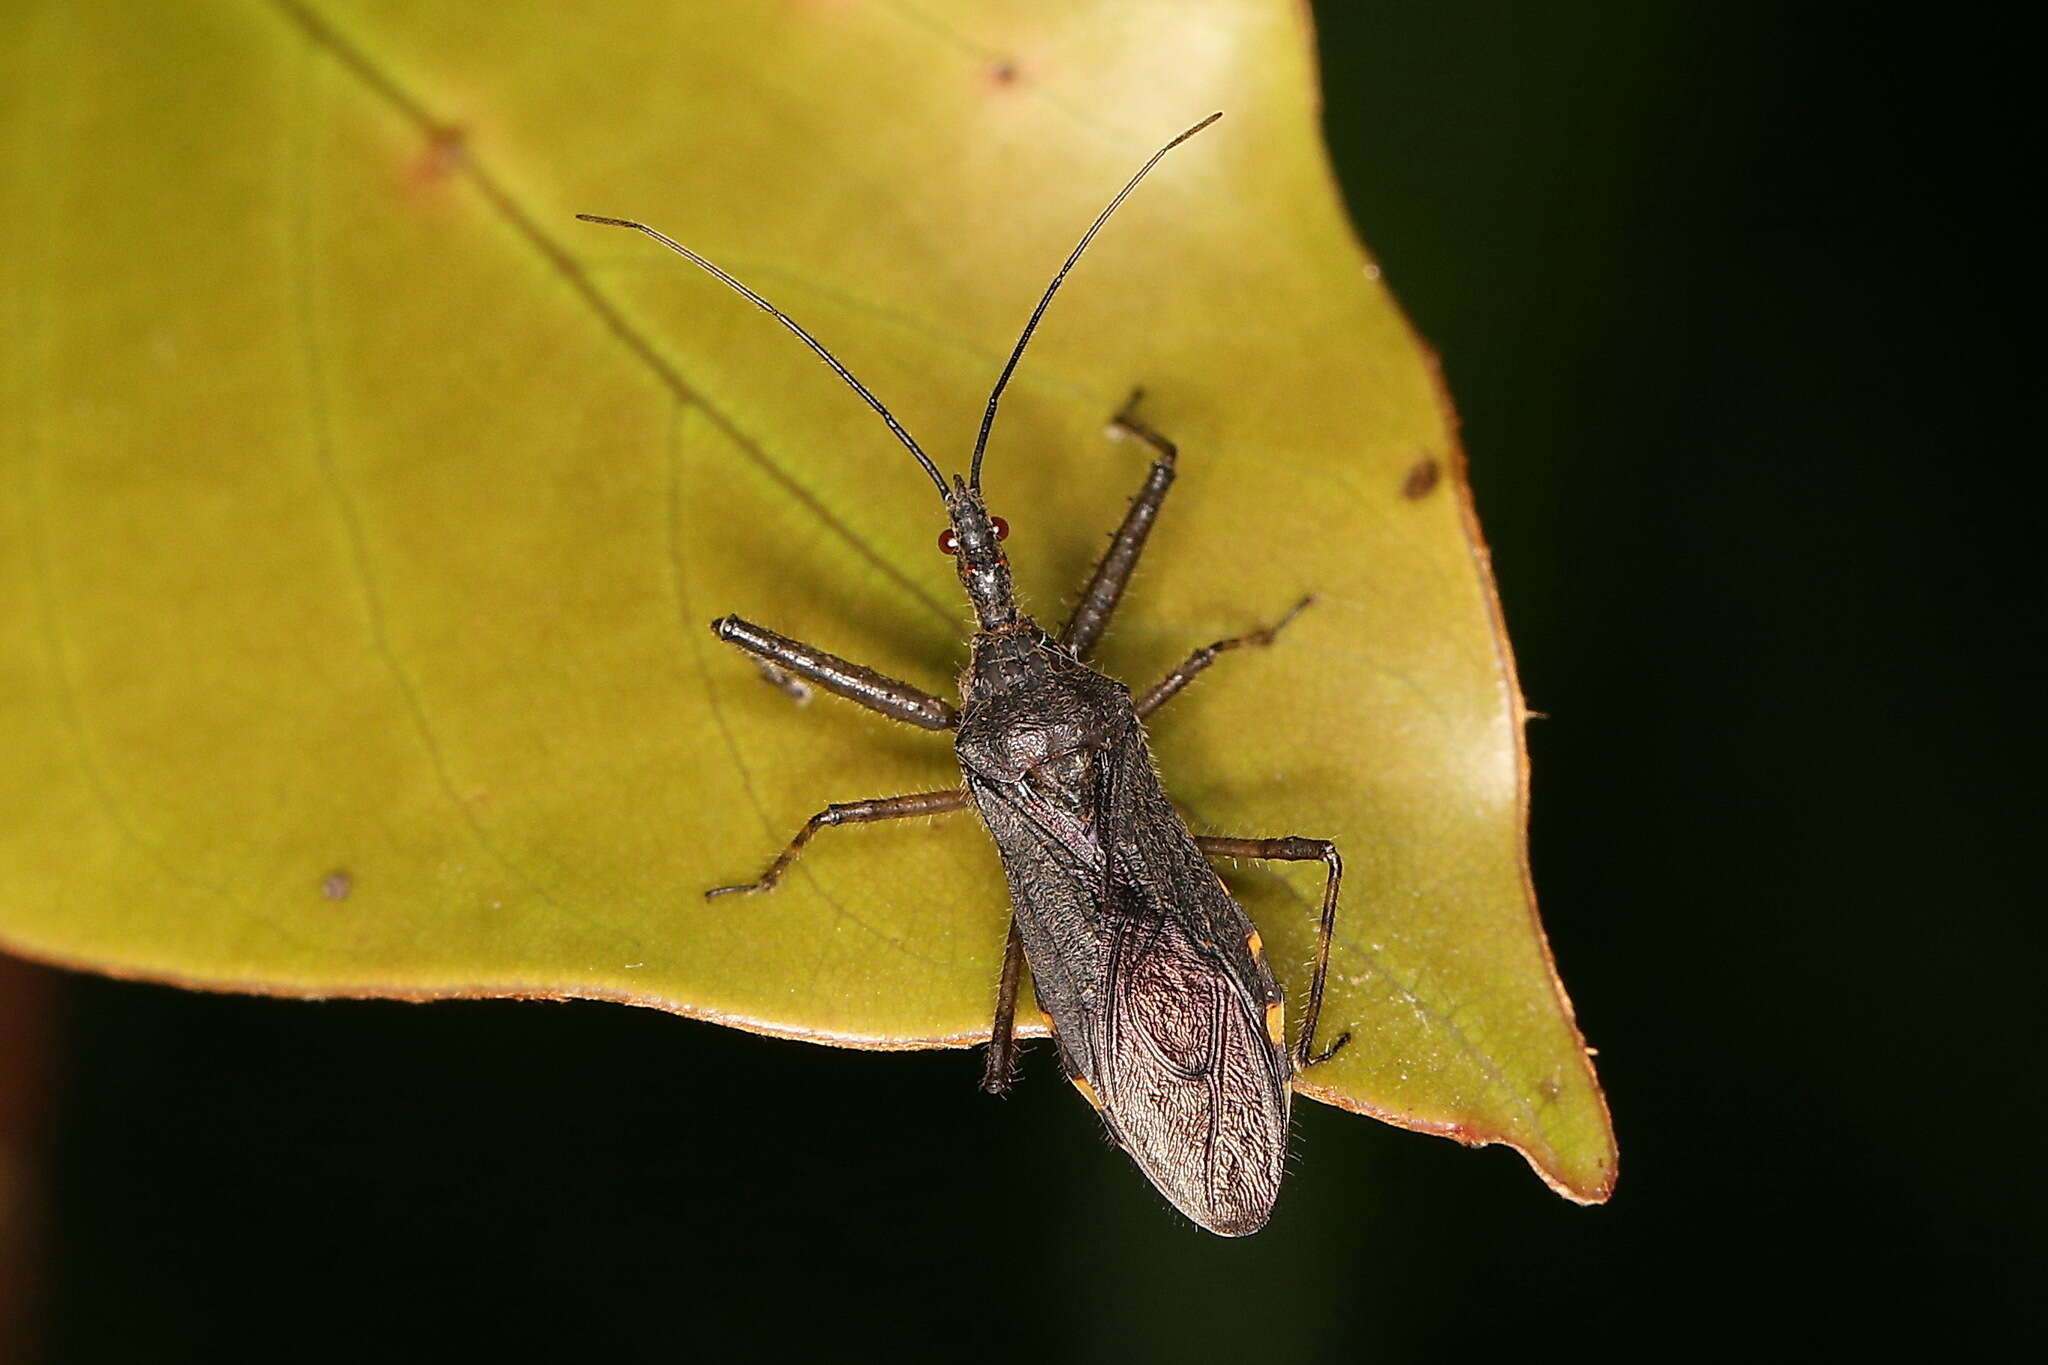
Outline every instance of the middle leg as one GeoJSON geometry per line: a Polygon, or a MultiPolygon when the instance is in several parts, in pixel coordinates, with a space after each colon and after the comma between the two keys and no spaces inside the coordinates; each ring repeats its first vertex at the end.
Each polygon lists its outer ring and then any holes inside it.
{"type": "Polygon", "coordinates": [[[808,820],[785,849],[756,881],[713,888],[704,893],[707,899],[729,894],[762,892],[772,889],[819,829],[844,824],[866,823],[945,813],[964,808],[968,803],[968,794],[963,788],[828,805],[808,820]]]}

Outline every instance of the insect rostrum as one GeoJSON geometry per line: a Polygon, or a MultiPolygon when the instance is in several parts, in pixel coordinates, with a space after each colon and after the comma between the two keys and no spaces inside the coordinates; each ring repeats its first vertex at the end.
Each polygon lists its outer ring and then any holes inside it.
{"type": "Polygon", "coordinates": [[[953,732],[963,787],[828,806],[810,819],[756,882],[713,889],[708,895],[770,890],[820,828],[976,808],[1000,852],[1013,910],[983,1083],[993,1091],[1009,1085],[1019,961],[1028,961],[1038,1001],[1051,1019],[1062,1067],[1148,1178],[1191,1220],[1224,1236],[1254,1232],[1268,1220],[1284,1170],[1292,1078],[1337,1049],[1313,1050],[1343,865],[1328,841],[1300,838],[1205,838],[1191,833],[1161,789],[1141,722],[1227,650],[1269,643],[1307,602],[1270,627],[1203,647],[1139,697],[1086,662],[1119,603],[1175,474],[1176,448],[1125,407],[1111,429],[1145,443],[1154,456],[1146,478],[1065,626],[1055,637],[1017,609],[1002,543],[1008,526],[988,513],[979,482],[982,458],[1001,394],[1060,283],[1113,212],[1166,153],[1220,116],[1212,115],[1158,150],[1093,222],[1040,299],[991,393],[967,476],[948,480],[883,405],[801,326],[719,268],[654,230],[631,220],[588,218],[645,232],[718,277],[790,329],[881,415],[940,490],[949,524],[939,546],[952,556],[978,622],[959,708],[905,683],[730,615],[712,623],[715,634],[777,669],[911,725],[953,732]],[[1252,924],[1210,867],[1208,856],[1323,861],[1328,869],[1313,981],[1295,1046],[1286,1046],[1284,998],[1252,924]]]}

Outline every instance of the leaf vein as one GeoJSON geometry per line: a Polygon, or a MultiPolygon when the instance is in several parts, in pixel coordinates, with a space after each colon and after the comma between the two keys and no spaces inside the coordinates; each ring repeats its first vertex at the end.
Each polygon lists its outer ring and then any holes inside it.
{"type": "MultiPolygon", "coordinates": [[[[599,321],[677,399],[697,408],[779,487],[878,572],[938,619],[953,627],[956,614],[934,598],[823,503],[663,356],[650,337],[628,319],[619,305],[601,289],[584,264],[561,245],[471,152],[462,158],[456,173],[466,177],[497,215],[553,269],[599,321]]],[[[429,140],[445,140],[451,124],[433,116],[426,106],[301,0],[272,0],[287,18],[375,94],[390,103],[429,140]]]]}
{"type": "Polygon", "coordinates": [[[416,681],[404,665],[392,641],[388,615],[373,571],[364,519],[342,476],[332,413],[328,366],[320,342],[312,214],[312,146],[316,129],[315,102],[310,99],[295,150],[297,183],[289,238],[293,260],[294,328],[307,389],[307,406],[314,463],[342,531],[350,574],[358,591],[371,646],[392,681],[439,790],[477,847],[522,889],[556,912],[616,937],[636,952],[645,946],[615,926],[566,906],[497,846],[471,806],[457,791],[441,740],[416,681]]]}

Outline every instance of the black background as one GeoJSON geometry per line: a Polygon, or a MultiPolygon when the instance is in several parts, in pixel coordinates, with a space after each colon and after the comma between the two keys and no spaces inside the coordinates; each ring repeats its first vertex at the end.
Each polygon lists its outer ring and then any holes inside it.
{"type": "Polygon", "coordinates": [[[2039,384],[2030,327],[2039,238],[2017,201],[2041,154],[2014,34],[1953,5],[1891,28],[1873,10],[1698,4],[1556,6],[1327,4],[1321,10],[1329,138],[1360,230],[1447,369],[1532,706],[1536,874],[1551,938],[1610,1093],[1624,1155],[1616,1201],[1588,1210],[1559,1201],[1504,1149],[1475,1152],[1304,1104],[1295,1172],[1269,1231],[1229,1244],[1186,1228],[1096,1135],[1043,1056],[1006,1103],[974,1093],[975,1055],[864,1055],[809,1048],[609,1006],[293,1004],[71,979],[55,1144],[50,1358],[68,1361],[746,1355],[1316,1360],[1930,1349],[2003,1357],[2041,1236],[2037,840],[2032,585],[2037,517],[2018,480],[2040,443],[2015,412],[2039,384]]]}

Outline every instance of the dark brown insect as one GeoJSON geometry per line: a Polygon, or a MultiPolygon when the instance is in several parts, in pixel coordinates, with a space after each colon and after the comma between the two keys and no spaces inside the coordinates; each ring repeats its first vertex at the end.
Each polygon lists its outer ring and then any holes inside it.
{"type": "Polygon", "coordinates": [[[1292,1080],[1299,1069],[1324,1060],[1348,1039],[1313,1050],[1343,865],[1332,843],[1306,838],[1215,838],[1192,835],[1160,786],[1141,722],[1227,650],[1268,643],[1309,601],[1305,599],[1273,626],[1203,647],[1139,697],[1086,663],[1124,592],[1175,473],[1176,447],[1135,417],[1135,393],[1112,427],[1148,445],[1154,457],[1145,481],[1065,626],[1055,637],[1017,609],[1002,544],[1008,525],[988,513],[979,485],[982,460],[1001,394],[1059,286],[1107,219],[1166,153],[1221,116],[1213,115],[1161,147],[1096,219],[1043,294],[991,393],[966,477],[948,481],[885,407],[801,326],[724,271],[650,227],[627,220],[579,216],[647,233],[717,277],[792,330],[877,412],[937,485],[949,519],[939,547],[951,556],[979,621],[960,705],[731,615],[712,623],[716,635],[752,654],[777,678],[799,677],[902,722],[954,734],[963,787],[827,806],[811,818],[757,881],[710,890],[709,895],[770,890],[820,828],[956,811],[972,803],[998,846],[1013,907],[983,1083],[992,1092],[1008,1088],[1015,1049],[1013,1021],[1021,963],[1028,960],[1038,1000],[1051,1019],[1063,1068],[1147,1177],[1189,1218],[1219,1235],[1246,1235],[1267,1222],[1284,1170],[1292,1080]],[[1285,1045],[1284,998],[1252,924],[1210,867],[1208,856],[1323,861],[1328,869],[1313,979],[1296,1046],[1285,1045]]]}

